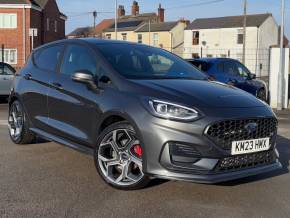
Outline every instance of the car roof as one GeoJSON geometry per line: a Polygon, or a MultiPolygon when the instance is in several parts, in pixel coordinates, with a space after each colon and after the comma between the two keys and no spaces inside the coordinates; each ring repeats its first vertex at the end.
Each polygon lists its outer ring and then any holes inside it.
{"type": "Polygon", "coordinates": [[[236,61],[235,59],[229,58],[193,58],[191,59],[187,59],[187,61],[197,61],[209,63],[219,62],[226,61],[236,61]]]}
{"type": "Polygon", "coordinates": [[[127,41],[115,40],[102,39],[92,38],[78,38],[76,39],[65,39],[56,41],[49,43],[46,44],[41,46],[36,49],[35,50],[35,51],[45,47],[50,46],[55,44],[71,42],[71,43],[76,42],[80,42],[89,44],[93,45],[108,44],[136,44],[140,45],[140,44],[132,42],[127,41]]]}

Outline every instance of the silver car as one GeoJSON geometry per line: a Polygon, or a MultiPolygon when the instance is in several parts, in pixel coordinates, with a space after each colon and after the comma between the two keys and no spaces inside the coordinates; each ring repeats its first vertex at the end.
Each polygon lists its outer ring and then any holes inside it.
{"type": "Polygon", "coordinates": [[[10,90],[15,73],[15,69],[9,65],[5,63],[1,63],[0,61],[0,94],[1,98],[3,96],[5,97],[9,96],[10,92],[10,90]]]}

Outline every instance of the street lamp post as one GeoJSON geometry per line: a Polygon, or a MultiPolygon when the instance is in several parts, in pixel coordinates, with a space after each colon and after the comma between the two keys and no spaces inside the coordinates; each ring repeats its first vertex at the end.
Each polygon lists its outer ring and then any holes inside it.
{"type": "Polygon", "coordinates": [[[117,41],[117,30],[118,26],[117,28],[118,13],[118,2],[119,1],[115,0],[115,38],[117,41]]]}
{"type": "Polygon", "coordinates": [[[284,103],[283,95],[284,83],[283,85],[284,67],[284,32],[285,14],[285,0],[281,0],[281,21],[280,40],[280,69],[278,73],[278,93],[277,106],[277,110],[282,110],[283,108],[283,101],[284,103]]]}

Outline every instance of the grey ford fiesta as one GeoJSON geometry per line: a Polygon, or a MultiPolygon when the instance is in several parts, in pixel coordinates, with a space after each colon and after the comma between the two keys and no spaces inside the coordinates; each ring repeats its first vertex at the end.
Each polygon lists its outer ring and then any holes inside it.
{"type": "Polygon", "coordinates": [[[201,72],[182,59],[164,50],[143,45],[125,42],[90,39],[74,39],[55,42],[36,49],[32,54],[26,66],[16,75],[9,101],[9,127],[11,139],[17,144],[32,143],[37,136],[78,149],[92,152],[97,170],[102,178],[113,187],[126,190],[138,189],[146,186],[152,178],[193,181],[203,183],[217,183],[267,172],[281,168],[276,148],[277,120],[271,109],[265,104],[251,95],[234,87],[211,81],[201,72]]]}

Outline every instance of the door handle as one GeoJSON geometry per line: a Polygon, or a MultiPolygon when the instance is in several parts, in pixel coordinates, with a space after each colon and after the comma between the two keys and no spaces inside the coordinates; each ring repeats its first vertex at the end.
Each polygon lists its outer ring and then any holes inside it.
{"type": "Polygon", "coordinates": [[[24,75],[24,79],[29,80],[33,79],[32,78],[32,75],[29,73],[28,73],[24,75]]]}
{"type": "Polygon", "coordinates": [[[54,82],[51,84],[53,88],[60,90],[63,90],[63,88],[61,84],[56,82],[54,82]]]}

